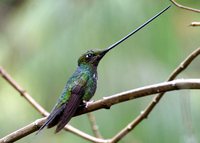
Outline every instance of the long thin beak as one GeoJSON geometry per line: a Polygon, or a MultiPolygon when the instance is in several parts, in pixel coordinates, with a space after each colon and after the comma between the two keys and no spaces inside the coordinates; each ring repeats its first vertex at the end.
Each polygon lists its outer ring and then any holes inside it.
{"type": "MultiPolygon", "coordinates": [[[[110,48],[108,49],[107,47],[105,50],[103,50],[100,54],[101,56],[104,56],[107,52],[109,52],[112,48],[110,48]]],[[[114,47],[113,47],[114,48],[114,47]]]]}
{"type": "Polygon", "coordinates": [[[98,60],[102,59],[106,53],[110,50],[112,49],[106,49],[99,52],[101,53],[97,54],[100,56],[98,56],[98,60]]]}
{"type": "Polygon", "coordinates": [[[101,53],[104,55],[109,51],[124,41],[130,37],[144,27],[159,16],[171,7],[171,5],[169,5],[169,6],[165,8],[157,14],[144,23],[134,30],[124,37],[107,48],[101,53]]]}

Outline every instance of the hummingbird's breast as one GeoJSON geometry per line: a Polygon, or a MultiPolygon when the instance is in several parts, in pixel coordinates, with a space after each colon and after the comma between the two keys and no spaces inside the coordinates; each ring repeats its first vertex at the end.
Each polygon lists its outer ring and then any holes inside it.
{"type": "Polygon", "coordinates": [[[88,101],[92,98],[95,93],[97,86],[97,72],[95,71],[91,72],[89,74],[89,79],[87,83],[87,87],[85,91],[85,93],[83,97],[83,100],[88,101]]]}
{"type": "Polygon", "coordinates": [[[61,95],[58,100],[56,106],[61,106],[61,105],[66,103],[69,100],[72,93],[73,92],[74,92],[79,96],[83,99],[82,100],[88,101],[92,98],[95,93],[97,85],[97,70],[93,68],[86,66],[80,66],[82,67],[78,67],[77,69],[69,79],[66,84],[66,85],[61,94],[61,95]],[[79,92],[79,90],[75,91],[73,90],[79,89],[82,88],[83,90],[83,92],[81,90],[81,93],[77,93],[79,92]],[[82,92],[83,94],[82,96],[82,92]]]}

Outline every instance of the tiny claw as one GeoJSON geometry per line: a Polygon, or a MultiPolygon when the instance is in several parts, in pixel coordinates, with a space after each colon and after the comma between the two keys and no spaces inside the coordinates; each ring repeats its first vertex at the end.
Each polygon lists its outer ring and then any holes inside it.
{"type": "Polygon", "coordinates": [[[94,100],[88,101],[83,100],[79,106],[78,108],[80,109],[85,108],[87,108],[89,104],[94,102],[94,100]]]}
{"type": "Polygon", "coordinates": [[[94,100],[92,100],[87,102],[86,103],[85,109],[86,108],[90,105],[88,104],[90,104],[94,102],[94,100]]]}

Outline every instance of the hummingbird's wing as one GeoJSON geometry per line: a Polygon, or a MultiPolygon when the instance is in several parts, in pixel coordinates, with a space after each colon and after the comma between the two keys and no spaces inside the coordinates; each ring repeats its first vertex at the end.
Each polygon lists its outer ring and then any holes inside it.
{"type": "Polygon", "coordinates": [[[72,93],[67,104],[66,105],[63,113],[59,121],[55,132],[57,133],[58,132],[67,124],[75,113],[80,104],[82,100],[82,98],[85,92],[85,90],[84,86],[76,85],[72,91],[72,93]]]}

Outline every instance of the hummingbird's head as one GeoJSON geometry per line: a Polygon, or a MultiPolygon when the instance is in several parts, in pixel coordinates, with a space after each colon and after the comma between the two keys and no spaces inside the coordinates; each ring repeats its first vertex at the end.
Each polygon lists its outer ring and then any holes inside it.
{"type": "Polygon", "coordinates": [[[104,50],[90,50],[85,53],[80,57],[78,61],[78,65],[85,64],[93,65],[93,66],[97,67],[99,62],[100,62],[100,61],[109,50],[110,49],[106,49],[104,50]]]}

